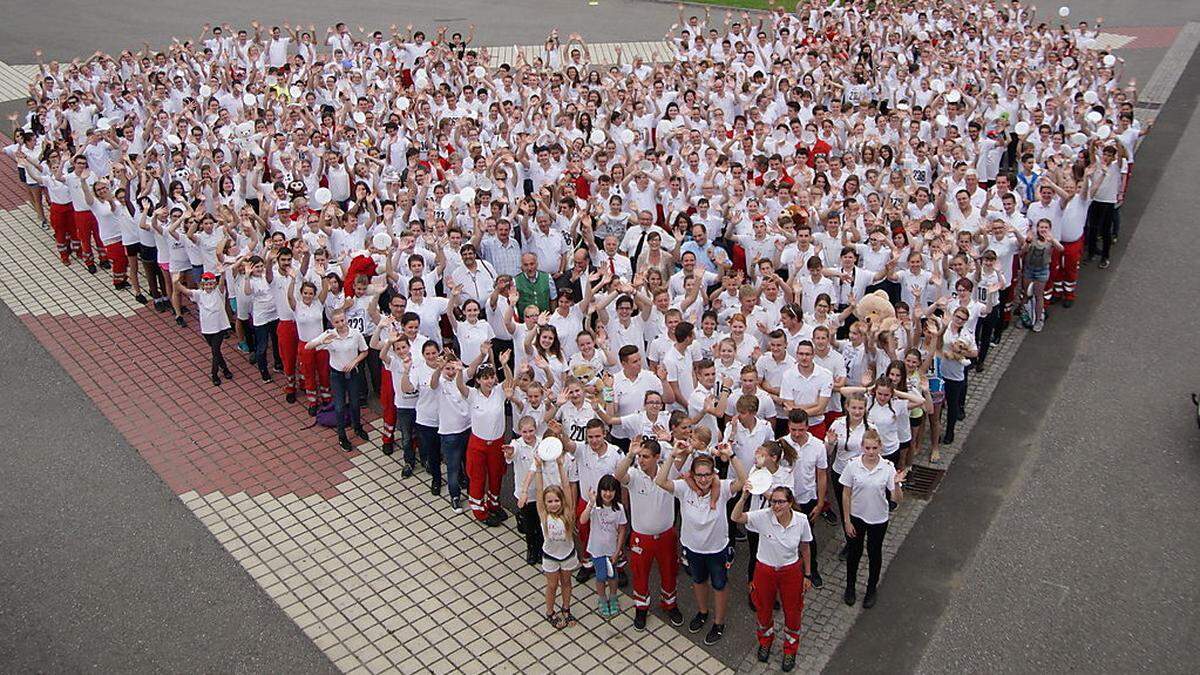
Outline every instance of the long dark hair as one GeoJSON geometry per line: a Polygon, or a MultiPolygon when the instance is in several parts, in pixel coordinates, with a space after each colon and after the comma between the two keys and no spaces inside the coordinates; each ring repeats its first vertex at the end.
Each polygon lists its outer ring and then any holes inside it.
{"type": "Polygon", "coordinates": [[[614,496],[610,506],[613,511],[619,510],[621,501],[620,492],[620,484],[615,477],[610,474],[606,474],[598,482],[595,507],[601,507],[605,506],[602,502],[603,498],[602,496],[603,491],[608,490],[613,491],[614,496]]]}

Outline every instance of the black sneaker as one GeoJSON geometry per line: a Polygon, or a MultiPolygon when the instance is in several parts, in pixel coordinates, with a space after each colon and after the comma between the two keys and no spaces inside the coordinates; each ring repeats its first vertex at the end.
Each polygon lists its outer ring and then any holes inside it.
{"type": "Polygon", "coordinates": [[[459,514],[463,512],[461,504],[461,499],[457,497],[451,497],[451,508],[454,513],[459,514]]]}
{"type": "Polygon", "coordinates": [[[843,595],[843,600],[846,605],[852,606],[856,603],[857,599],[856,591],[852,588],[846,588],[843,595]]]}
{"type": "Polygon", "coordinates": [[[234,374],[230,370],[226,369],[222,372],[222,376],[227,380],[231,380],[234,379],[234,374]]]}
{"type": "Polygon", "coordinates": [[[876,589],[868,589],[865,594],[863,600],[863,605],[864,609],[869,609],[876,605],[876,589]]]}
{"type": "Polygon", "coordinates": [[[669,608],[666,613],[668,621],[672,626],[677,627],[682,626],[684,621],[683,615],[677,606],[669,608]]]}
{"type": "Polygon", "coordinates": [[[264,383],[268,383],[272,382],[271,374],[267,373],[261,373],[261,381],[264,383]]]}
{"type": "Polygon", "coordinates": [[[493,515],[496,515],[498,519],[502,522],[506,521],[509,517],[508,512],[502,508],[497,509],[499,510],[493,512],[493,515]]]}
{"type": "Polygon", "coordinates": [[[318,406],[314,404],[308,406],[307,411],[309,416],[315,417],[318,411],[318,406]]]}
{"type": "Polygon", "coordinates": [[[90,274],[96,274],[98,269],[96,265],[94,264],[89,264],[85,266],[87,270],[90,274]]]}
{"type": "Polygon", "coordinates": [[[781,668],[782,672],[791,672],[795,668],[796,654],[784,654],[782,661],[781,668]]]}
{"type": "Polygon", "coordinates": [[[414,466],[410,463],[406,463],[402,469],[401,474],[402,478],[408,478],[414,476],[414,466]]]}
{"type": "Polygon", "coordinates": [[[111,269],[111,262],[107,260],[101,260],[99,264],[100,268],[107,270],[111,269]]]}
{"type": "Polygon", "coordinates": [[[436,496],[440,496],[442,488],[440,482],[431,483],[430,489],[431,495],[436,496]]]}
{"type": "Polygon", "coordinates": [[[215,386],[219,386],[221,385],[221,381],[219,377],[215,374],[214,373],[211,377],[212,382],[215,386]]]}
{"type": "Polygon", "coordinates": [[[688,632],[694,634],[699,632],[707,622],[708,614],[698,612],[689,623],[688,628],[688,632]]]}
{"type": "Polygon", "coordinates": [[[704,640],[704,644],[710,646],[715,644],[723,638],[724,632],[724,625],[714,623],[711,627],[704,640]]]}
{"type": "Polygon", "coordinates": [[[394,441],[387,441],[382,444],[382,448],[383,454],[389,456],[394,453],[394,441]]]}
{"type": "Polygon", "coordinates": [[[183,316],[175,316],[175,323],[180,327],[186,327],[187,324],[183,316]]]}
{"type": "Polygon", "coordinates": [[[1105,269],[1109,268],[1110,264],[1110,260],[1104,257],[1101,261],[1099,265],[1099,269],[1105,269]]]}
{"type": "Polygon", "coordinates": [[[576,581],[579,583],[585,583],[593,577],[595,572],[593,567],[584,565],[580,567],[575,576],[576,581]]]}
{"type": "Polygon", "coordinates": [[[140,292],[135,295],[135,300],[140,304],[144,305],[148,304],[148,300],[146,296],[140,292]]]}
{"type": "Polygon", "coordinates": [[[296,402],[297,398],[295,393],[289,393],[284,397],[287,403],[291,404],[296,402]]]}
{"type": "Polygon", "coordinates": [[[769,661],[770,653],[770,648],[765,646],[760,645],[757,649],[756,655],[758,661],[762,663],[766,663],[769,661]]]}
{"type": "Polygon", "coordinates": [[[646,629],[648,614],[648,610],[644,609],[635,609],[635,616],[633,625],[636,630],[643,631],[646,629]]]}
{"type": "Polygon", "coordinates": [[[353,448],[350,441],[344,433],[339,435],[338,439],[340,447],[345,451],[350,452],[353,448]]]}
{"type": "Polygon", "coordinates": [[[492,513],[487,516],[482,522],[485,526],[490,527],[499,527],[502,523],[496,514],[492,513]]]}
{"type": "Polygon", "coordinates": [[[813,587],[814,588],[819,589],[823,587],[823,580],[821,576],[818,572],[814,571],[810,577],[810,581],[813,587]]]}

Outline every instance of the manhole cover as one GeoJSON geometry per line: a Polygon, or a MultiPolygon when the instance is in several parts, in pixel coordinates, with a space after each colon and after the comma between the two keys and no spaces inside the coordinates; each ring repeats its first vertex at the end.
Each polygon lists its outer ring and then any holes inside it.
{"type": "Polygon", "coordinates": [[[905,479],[903,488],[905,494],[927,499],[931,497],[945,475],[945,469],[938,469],[918,464],[911,467],[905,479]]]}

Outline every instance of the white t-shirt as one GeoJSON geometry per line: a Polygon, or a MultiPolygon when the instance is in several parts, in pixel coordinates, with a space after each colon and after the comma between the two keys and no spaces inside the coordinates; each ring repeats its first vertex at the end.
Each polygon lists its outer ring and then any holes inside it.
{"type": "Polygon", "coordinates": [[[219,289],[215,288],[210,292],[191,289],[187,290],[188,296],[197,304],[200,321],[200,329],[202,334],[207,335],[215,334],[230,328],[230,324],[225,308],[225,296],[219,289]]]}
{"type": "Polygon", "coordinates": [[[630,501],[630,515],[634,532],[651,536],[661,534],[672,527],[674,519],[673,495],[655,484],[655,477],[649,476],[634,464],[628,471],[628,489],[630,501]]]}
{"type": "Polygon", "coordinates": [[[628,521],[623,507],[619,502],[619,495],[616,508],[593,506],[589,518],[590,532],[587,544],[587,552],[594,557],[603,556],[614,557],[618,549],[618,530],[620,526],[626,525],[628,521]]]}
{"type": "Polygon", "coordinates": [[[760,534],[757,552],[757,560],[774,567],[790,565],[799,561],[800,543],[811,542],[813,538],[810,525],[807,518],[802,514],[793,510],[789,524],[784,528],[769,507],[745,513],[747,517],[746,530],[760,534]]]}
{"type": "Polygon", "coordinates": [[[851,488],[851,516],[858,518],[869,524],[879,524],[887,521],[889,517],[889,508],[887,500],[887,492],[891,487],[897,473],[891,461],[880,458],[875,467],[869,470],[863,465],[861,456],[849,461],[840,477],[841,485],[851,488]]]}
{"type": "Polygon", "coordinates": [[[729,544],[726,505],[732,496],[730,489],[732,481],[722,480],[713,487],[720,490],[715,508],[712,504],[711,495],[700,495],[683,481],[678,479],[673,482],[675,497],[680,500],[681,522],[680,543],[687,549],[699,554],[710,554],[725,551],[729,544]]]}
{"type": "Polygon", "coordinates": [[[344,372],[348,369],[351,362],[362,352],[367,350],[367,345],[362,333],[355,329],[350,328],[346,336],[335,336],[331,342],[321,345],[317,348],[329,351],[330,357],[330,365],[331,369],[344,372]]]}
{"type": "Polygon", "coordinates": [[[472,434],[481,440],[490,441],[503,437],[505,430],[504,393],[500,386],[495,385],[489,396],[484,396],[478,388],[470,388],[468,392],[468,399],[472,434]]]}

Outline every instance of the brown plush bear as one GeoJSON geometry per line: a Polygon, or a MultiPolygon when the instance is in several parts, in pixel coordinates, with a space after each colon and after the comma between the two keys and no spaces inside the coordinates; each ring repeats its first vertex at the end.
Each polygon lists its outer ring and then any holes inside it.
{"type": "Polygon", "coordinates": [[[870,321],[871,326],[880,327],[885,319],[895,319],[895,310],[890,301],[887,293],[880,289],[866,295],[855,304],[854,315],[861,321],[870,321]]]}

